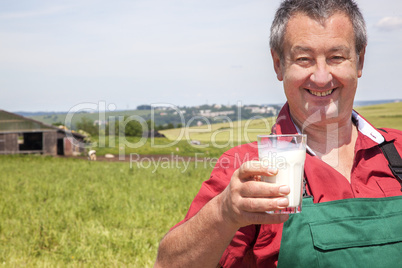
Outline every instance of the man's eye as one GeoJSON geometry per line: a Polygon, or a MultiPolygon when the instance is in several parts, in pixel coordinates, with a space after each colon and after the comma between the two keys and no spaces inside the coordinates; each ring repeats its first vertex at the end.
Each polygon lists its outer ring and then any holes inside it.
{"type": "Polygon", "coordinates": [[[331,59],[331,61],[336,62],[340,62],[344,61],[345,58],[342,56],[333,56],[331,59]]]}
{"type": "Polygon", "coordinates": [[[312,63],[312,59],[308,57],[298,57],[300,58],[296,58],[296,62],[298,65],[306,67],[311,65],[312,63]]]}
{"type": "Polygon", "coordinates": [[[298,60],[296,61],[305,62],[309,61],[309,58],[305,57],[301,57],[296,59],[298,60]]]}

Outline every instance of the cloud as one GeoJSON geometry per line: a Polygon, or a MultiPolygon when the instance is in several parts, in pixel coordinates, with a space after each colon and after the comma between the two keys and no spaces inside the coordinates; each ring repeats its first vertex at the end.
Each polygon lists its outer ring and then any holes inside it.
{"type": "Polygon", "coordinates": [[[381,30],[390,31],[401,29],[402,29],[402,17],[384,17],[375,24],[376,27],[381,30]]]}

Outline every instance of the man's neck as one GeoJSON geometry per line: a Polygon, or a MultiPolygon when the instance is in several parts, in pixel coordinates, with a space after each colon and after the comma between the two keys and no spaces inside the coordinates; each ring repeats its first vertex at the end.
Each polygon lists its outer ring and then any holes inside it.
{"type": "Polygon", "coordinates": [[[346,178],[350,183],[351,177],[351,172],[353,164],[355,144],[357,139],[358,133],[357,127],[354,124],[350,118],[347,120],[343,121],[343,124],[339,123],[332,123],[325,125],[310,125],[303,130],[303,133],[307,134],[308,138],[307,139],[308,145],[318,158],[331,166],[346,178]]]}
{"type": "Polygon", "coordinates": [[[328,154],[335,150],[339,149],[348,145],[354,145],[357,138],[358,131],[356,127],[350,117],[336,122],[325,122],[321,121],[316,124],[309,125],[303,129],[300,128],[301,124],[296,120],[293,121],[302,131],[302,132],[308,136],[307,143],[311,150],[317,154],[317,156],[323,156],[328,154]]]}

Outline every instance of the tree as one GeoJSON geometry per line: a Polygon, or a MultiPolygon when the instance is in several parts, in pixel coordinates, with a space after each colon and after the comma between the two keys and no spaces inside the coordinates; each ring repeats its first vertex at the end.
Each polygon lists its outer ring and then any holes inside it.
{"type": "Polygon", "coordinates": [[[86,132],[92,136],[95,136],[99,134],[99,130],[98,126],[95,126],[92,120],[91,120],[87,117],[83,116],[80,121],[76,123],[76,126],[77,130],[82,130],[86,132]]]}
{"type": "Polygon", "coordinates": [[[146,121],[148,128],[149,131],[153,130],[151,129],[155,130],[156,128],[156,126],[154,122],[150,119],[146,121]]]}
{"type": "Polygon", "coordinates": [[[58,126],[56,127],[60,126],[63,126],[63,123],[60,121],[56,122],[51,124],[54,126],[58,126]]]}
{"type": "Polygon", "coordinates": [[[120,120],[118,124],[115,125],[118,129],[118,131],[116,131],[116,135],[118,133],[123,134],[126,136],[135,136],[139,137],[142,136],[144,130],[141,124],[135,117],[131,116],[126,116],[125,115],[124,120],[120,120]]]}
{"type": "Polygon", "coordinates": [[[152,108],[152,106],[150,105],[139,105],[138,107],[137,105],[137,110],[151,110],[152,108]]]}

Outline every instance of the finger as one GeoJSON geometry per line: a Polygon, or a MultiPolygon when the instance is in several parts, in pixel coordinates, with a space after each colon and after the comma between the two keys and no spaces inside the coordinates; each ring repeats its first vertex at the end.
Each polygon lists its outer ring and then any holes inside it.
{"type": "Polygon", "coordinates": [[[277,172],[278,172],[276,168],[266,168],[268,167],[262,165],[260,161],[247,161],[242,164],[238,171],[238,175],[240,179],[254,179],[254,176],[258,175],[263,176],[273,176],[277,174],[277,172]]]}
{"type": "Polygon", "coordinates": [[[281,185],[272,183],[261,182],[257,181],[253,181],[249,180],[251,181],[244,181],[238,189],[240,196],[245,197],[263,197],[267,198],[272,197],[278,197],[287,195],[291,192],[289,186],[285,185],[281,185]]]}
{"type": "Polygon", "coordinates": [[[288,199],[284,197],[280,197],[276,198],[242,198],[239,202],[238,206],[241,211],[249,212],[253,212],[254,213],[259,212],[272,211],[286,209],[284,208],[288,207],[289,203],[288,199]]]}

